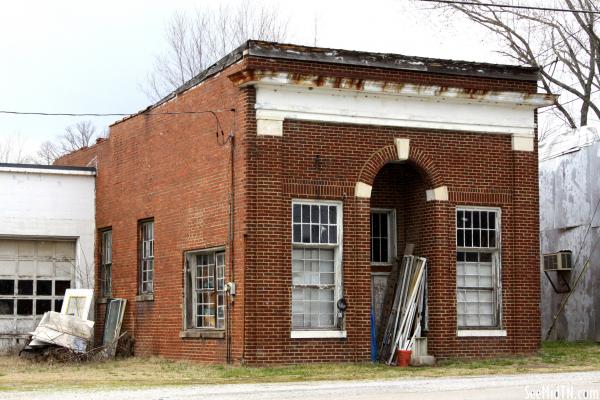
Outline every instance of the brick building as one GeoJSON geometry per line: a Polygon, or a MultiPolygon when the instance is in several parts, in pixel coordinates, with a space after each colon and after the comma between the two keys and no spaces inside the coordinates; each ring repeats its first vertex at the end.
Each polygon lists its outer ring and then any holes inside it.
{"type": "Polygon", "coordinates": [[[103,299],[111,296],[129,299],[123,327],[136,338],[136,353],[219,362],[271,363],[370,360],[372,285],[379,285],[407,242],[415,244],[414,253],[428,258],[429,352],[438,357],[473,357],[534,352],[540,343],[538,193],[536,108],[552,104],[554,97],[536,93],[537,69],[532,68],[316,48],[249,41],[158,103],[111,126],[110,138],[59,159],[58,164],[96,167],[97,285],[97,320],[103,321],[103,299]],[[348,310],[341,316],[335,305],[344,296],[348,310]]]}

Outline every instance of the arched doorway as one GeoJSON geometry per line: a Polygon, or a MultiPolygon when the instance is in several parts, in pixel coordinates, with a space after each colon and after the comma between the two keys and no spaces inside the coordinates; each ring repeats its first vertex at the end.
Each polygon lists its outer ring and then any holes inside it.
{"type": "Polygon", "coordinates": [[[402,162],[389,162],[382,167],[374,178],[370,202],[371,214],[370,218],[371,246],[370,264],[372,283],[372,300],[375,322],[376,335],[379,340],[386,321],[381,322],[383,301],[387,279],[394,262],[401,259],[407,244],[414,244],[413,254],[429,258],[434,246],[434,236],[432,230],[434,225],[431,202],[427,202],[426,191],[432,188],[431,181],[425,172],[413,162],[409,161],[402,162]]]}

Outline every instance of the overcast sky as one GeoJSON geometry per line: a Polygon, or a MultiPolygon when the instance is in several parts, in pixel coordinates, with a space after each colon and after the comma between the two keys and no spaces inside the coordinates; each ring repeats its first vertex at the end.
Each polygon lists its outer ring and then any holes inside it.
{"type": "MultiPolygon", "coordinates": [[[[86,1],[32,1],[21,0],[2,3],[0,17],[0,110],[59,112],[133,113],[149,105],[150,101],[139,88],[152,67],[154,57],[165,50],[165,24],[174,12],[189,10],[199,7],[216,7],[220,2],[175,0],[163,1],[120,0],[86,1]]],[[[280,14],[289,19],[289,42],[313,45],[316,20],[318,46],[492,62],[503,61],[494,51],[493,39],[482,30],[465,21],[448,25],[449,17],[433,18],[425,7],[409,0],[329,1],[320,0],[286,1],[250,1],[279,7],[280,14]]],[[[0,114],[0,138],[16,137],[23,141],[26,150],[33,154],[41,142],[53,138],[64,131],[65,127],[84,119],[91,119],[100,131],[118,118],[88,118],[13,116],[0,114]]]]}

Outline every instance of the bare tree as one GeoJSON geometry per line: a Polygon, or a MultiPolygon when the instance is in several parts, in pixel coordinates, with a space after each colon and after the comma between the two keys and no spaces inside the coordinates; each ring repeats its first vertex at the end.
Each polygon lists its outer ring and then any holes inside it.
{"type": "Polygon", "coordinates": [[[82,121],[65,128],[65,132],[59,138],[59,143],[61,152],[66,154],[88,146],[90,145],[96,131],[95,127],[91,121],[82,121]]]}
{"type": "Polygon", "coordinates": [[[61,156],[91,145],[94,139],[98,137],[105,137],[108,135],[106,130],[100,135],[96,135],[96,128],[91,121],[82,121],[73,125],[66,127],[64,133],[58,136],[52,141],[46,141],[42,143],[37,153],[37,162],[50,165],[61,156]]]}
{"type": "Polygon", "coordinates": [[[9,135],[0,139],[0,162],[5,163],[34,163],[34,158],[25,151],[25,140],[19,135],[9,135]]]}
{"type": "Polygon", "coordinates": [[[54,142],[50,141],[46,141],[41,144],[39,149],[37,153],[38,161],[41,164],[51,165],[58,158],[62,155],[57,146],[54,142]]]}
{"type": "MultiPolygon", "coordinates": [[[[600,39],[597,25],[600,15],[578,10],[600,11],[600,6],[597,0],[559,0],[553,4],[541,0],[524,2],[517,0],[494,1],[496,5],[540,6],[545,7],[553,6],[571,10],[567,12],[513,8],[501,8],[485,5],[453,4],[440,5],[435,8],[458,12],[497,35],[501,40],[500,54],[519,64],[536,65],[541,68],[541,90],[548,93],[555,93],[561,95],[552,111],[565,125],[571,128],[587,125],[591,116],[600,119],[600,102],[598,101],[600,89],[600,39]]],[[[470,0],[470,2],[490,4],[490,1],[470,0]]]]}
{"type": "Polygon", "coordinates": [[[281,17],[278,9],[259,5],[246,0],[235,6],[222,4],[218,9],[199,8],[191,15],[180,12],[174,14],[168,22],[166,30],[167,49],[166,53],[156,56],[153,69],[141,88],[151,100],[156,101],[183,84],[195,76],[248,39],[282,41],[286,39],[287,21],[281,17]]]}

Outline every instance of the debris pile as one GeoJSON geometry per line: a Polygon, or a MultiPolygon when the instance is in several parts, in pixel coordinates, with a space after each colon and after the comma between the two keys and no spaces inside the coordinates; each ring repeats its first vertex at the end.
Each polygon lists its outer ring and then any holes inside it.
{"type": "Polygon", "coordinates": [[[421,336],[422,327],[425,322],[427,261],[425,258],[409,255],[405,255],[400,266],[393,269],[390,275],[390,280],[386,292],[386,298],[391,305],[388,316],[383,321],[387,321],[379,350],[379,360],[389,365],[395,362],[397,355],[397,350],[413,350],[416,338],[421,336]]]}
{"type": "Polygon", "coordinates": [[[87,319],[89,314],[94,292],[90,289],[69,289],[66,293],[60,313],[52,311],[45,313],[35,330],[31,334],[32,340],[20,353],[21,357],[37,360],[77,361],[98,360],[113,358],[117,352],[120,339],[125,338],[124,351],[130,353],[132,348],[132,340],[126,333],[120,334],[126,303],[126,299],[110,299],[106,305],[106,312],[104,324],[102,347],[90,348],[94,340],[94,322],[87,319]]]}

